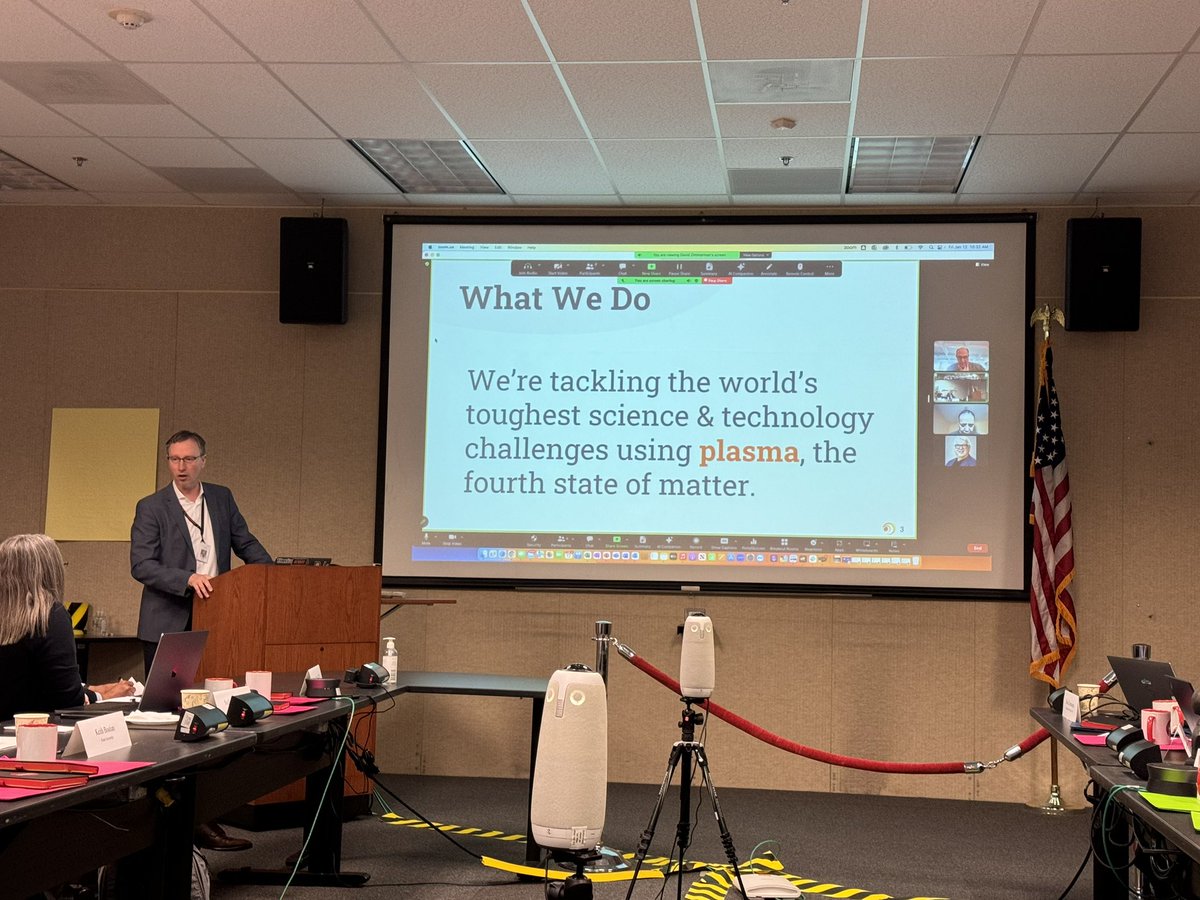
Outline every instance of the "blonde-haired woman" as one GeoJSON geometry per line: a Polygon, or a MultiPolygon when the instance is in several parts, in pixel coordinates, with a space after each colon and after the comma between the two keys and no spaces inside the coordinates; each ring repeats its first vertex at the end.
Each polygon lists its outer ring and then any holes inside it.
{"type": "Polygon", "coordinates": [[[80,678],[70,617],[62,603],[64,580],[64,563],[57,544],[45,534],[14,535],[0,543],[0,719],[11,719],[15,712],[50,712],[58,708],[82,705],[88,698],[80,678]]]}

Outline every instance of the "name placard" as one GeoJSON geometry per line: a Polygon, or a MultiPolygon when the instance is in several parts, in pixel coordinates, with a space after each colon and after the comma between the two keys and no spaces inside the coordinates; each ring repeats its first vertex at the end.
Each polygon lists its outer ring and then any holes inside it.
{"type": "Polygon", "coordinates": [[[74,755],[83,750],[88,758],[131,747],[131,740],[124,716],[121,712],[114,712],[77,722],[63,752],[64,755],[74,755]]]}

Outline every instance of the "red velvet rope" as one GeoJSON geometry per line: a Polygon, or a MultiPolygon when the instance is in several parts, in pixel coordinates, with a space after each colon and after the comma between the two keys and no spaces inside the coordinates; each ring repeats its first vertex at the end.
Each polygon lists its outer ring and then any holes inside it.
{"type": "MultiPolygon", "coordinates": [[[[915,763],[886,762],[836,754],[806,746],[774,734],[709,700],[704,700],[697,705],[730,724],[763,742],[794,754],[832,765],[870,771],[899,774],[977,774],[980,769],[965,762],[915,763]]],[[[679,682],[638,656],[622,654],[631,663],[678,694],[680,690],[679,682]]],[[[1048,731],[1043,728],[1031,734],[1015,747],[1020,749],[1020,754],[1005,753],[1005,759],[1014,759],[1032,749],[1050,736],[1048,731]]]]}

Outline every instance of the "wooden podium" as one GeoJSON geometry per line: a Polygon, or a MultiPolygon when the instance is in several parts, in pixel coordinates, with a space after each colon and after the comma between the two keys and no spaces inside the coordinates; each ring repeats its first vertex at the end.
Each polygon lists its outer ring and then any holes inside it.
{"type": "MultiPolygon", "coordinates": [[[[380,567],[280,566],[254,564],[242,566],[213,579],[213,594],[207,599],[193,599],[192,629],[210,632],[197,678],[228,677],[243,685],[246,671],[274,672],[273,691],[300,692],[302,675],[294,675],[295,684],[281,682],[281,673],[302,673],[319,664],[324,675],[341,678],[345,670],[379,658],[380,567]]],[[[256,806],[298,801],[304,796],[302,781],[258,799],[256,806]]],[[[358,795],[370,796],[370,787],[365,777],[351,766],[347,772],[346,800],[358,795]]],[[[374,718],[368,716],[369,727],[356,728],[356,736],[373,751],[375,737],[374,718]]]]}

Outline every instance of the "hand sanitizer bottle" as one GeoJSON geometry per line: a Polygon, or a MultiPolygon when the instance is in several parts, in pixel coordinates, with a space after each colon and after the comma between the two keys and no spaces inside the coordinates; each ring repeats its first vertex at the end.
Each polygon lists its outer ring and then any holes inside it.
{"type": "Polygon", "coordinates": [[[381,661],[382,665],[388,672],[388,683],[394,683],[398,667],[398,656],[395,645],[395,639],[392,637],[385,637],[386,647],[381,661]]]}

